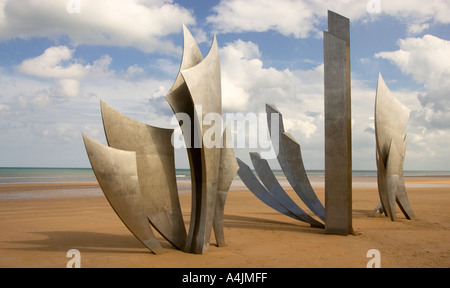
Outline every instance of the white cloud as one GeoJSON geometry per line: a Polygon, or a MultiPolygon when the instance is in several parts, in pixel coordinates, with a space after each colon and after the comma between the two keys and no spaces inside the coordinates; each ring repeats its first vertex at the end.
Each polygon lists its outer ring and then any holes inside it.
{"type": "MultiPolygon", "coordinates": [[[[375,20],[378,14],[372,14],[367,11],[367,1],[357,0],[334,1],[328,0],[282,0],[272,1],[250,0],[243,1],[239,0],[222,0],[214,9],[215,14],[206,18],[219,32],[228,33],[276,31],[286,36],[293,36],[297,38],[306,38],[319,33],[324,29],[320,25],[327,15],[327,9],[343,15],[354,21],[366,22],[375,20]]],[[[429,28],[431,24],[450,24],[450,3],[446,0],[405,0],[387,1],[381,0],[381,14],[392,16],[407,24],[409,33],[419,33],[429,28]]]]}
{"type": "Polygon", "coordinates": [[[180,31],[182,21],[187,25],[195,25],[195,20],[191,12],[170,0],[97,0],[93,1],[81,0],[81,13],[69,14],[65,8],[68,1],[54,0],[39,1],[35,0],[23,0],[19,1],[1,0],[0,5],[0,39],[4,39],[40,37],[57,37],[61,35],[67,35],[75,44],[129,46],[136,47],[146,52],[158,52],[170,54],[178,53],[182,50],[164,37],[180,31]]]}
{"type": "Polygon", "coordinates": [[[37,93],[34,97],[29,100],[30,104],[34,107],[42,107],[46,106],[51,103],[50,97],[48,93],[44,90],[37,93]]]}
{"type": "MultiPolygon", "coordinates": [[[[258,47],[255,43],[238,40],[226,45],[220,50],[221,56],[223,99],[223,108],[231,112],[254,113],[265,113],[265,103],[273,104],[283,113],[286,130],[291,133],[302,143],[307,143],[306,149],[313,147],[317,149],[317,141],[321,141],[323,117],[323,64],[311,70],[293,70],[286,69],[281,71],[271,67],[265,67],[261,59],[262,55],[258,47]]],[[[258,137],[255,131],[249,131],[248,137],[258,137]]],[[[266,126],[259,129],[267,130],[266,126]]]]}
{"type": "Polygon", "coordinates": [[[73,55],[74,51],[65,46],[60,46],[56,47],[51,47],[45,50],[43,54],[37,57],[24,60],[18,67],[19,71],[24,74],[34,76],[45,78],[68,79],[80,79],[89,75],[90,77],[95,76],[103,76],[108,74],[108,68],[112,61],[111,57],[106,55],[97,60],[91,65],[84,66],[81,64],[73,60],[73,55]],[[74,62],[66,64],[66,63],[70,61],[74,62]]]}
{"type": "Polygon", "coordinates": [[[276,95],[279,98],[286,98],[292,89],[294,74],[288,70],[284,71],[279,71],[273,68],[264,68],[263,63],[259,58],[261,54],[257,45],[251,42],[245,42],[241,40],[236,40],[235,42],[227,44],[221,51],[221,63],[223,87],[223,98],[224,108],[233,110],[244,111],[248,109],[252,99],[256,99],[260,102],[271,99],[276,95]]]}
{"type": "Polygon", "coordinates": [[[35,58],[27,59],[22,62],[18,67],[19,71],[24,74],[46,78],[83,78],[86,74],[86,69],[80,64],[72,64],[65,67],[61,66],[62,62],[71,60],[73,55],[73,50],[71,50],[65,46],[60,46],[56,47],[51,47],[45,50],[43,54],[35,58]]]}
{"type": "Polygon", "coordinates": [[[411,35],[418,34],[419,34],[426,30],[430,28],[430,24],[428,23],[424,23],[426,24],[411,24],[408,28],[408,34],[413,34],[411,35]]]}
{"type": "Polygon", "coordinates": [[[127,69],[127,76],[130,78],[140,77],[141,75],[145,74],[145,72],[143,68],[136,64],[131,66],[127,69]]]}
{"type": "Polygon", "coordinates": [[[213,9],[217,14],[207,18],[208,22],[214,24],[215,28],[224,33],[233,32],[255,31],[260,32],[271,30],[277,31],[284,35],[294,35],[295,37],[302,38],[309,36],[309,32],[315,29],[313,24],[317,24],[317,19],[315,19],[314,14],[310,6],[303,1],[282,0],[274,1],[262,1],[258,0],[238,1],[230,0],[232,1],[222,1],[213,9]]]}
{"type": "Polygon", "coordinates": [[[72,98],[78,96],[80,91],[80,85],[79,81],[72,79],[63,79],[58,81],[60,91],[64,96],[72,98]]]}
{"type": "Polygon", "coordinates": [[[94,61],[92,65],[91,64],[83,65],[77,62],[77,60],[73,58],[74,51],[65,46],[60,46],[56,47],[51,47],[45,50],[43,54],[37,57],[24,60],[21,64],[17,66],[18,71],[23,74],[42,78],[57,79],[57,86],[56,91],[60,96],[69,97],[75,97],[79,95],[80,91],[80,80],[84,79],[88,77],[92,79],[101,78],[108,76],[112,76],[115,72],[108,69],[112,61],[111,57],[107,55],[102,56],[100,59],[94,61]]]}
{"type": "MultiPolygon", "coordinates": [[[[433,114],[423,118],[427,121],[436,125],[440,122],[446,121],[450,120],[450,100],[449,96],[450,86],[450,58],[447,56],[450,55],[450,41],[445,40],[431,35],[426,35],[421,38],[409,38],[398,41],[399,50],[391,52],[379,52],[374,57],[388,60],[399,68],[405,75],[411,75],[417,83],[423,84],[427,91],[419,95],[418,98],[423,107],[432,110],[433,114]]],[[[416,112],[423,115],[427,111],[418,111],[416,112]]]]}
{"type": "Polygon", "coordinates": [[[9,105],[0,104],[0,116],[7,115],[7,114],[11,109],[9,105]]]}
{"type": "MultiPolygon", "coordinates": [[[[408,23],[409,27],[417,26],[417,25],[421,26],[429,22],[446,24],[450,23],[450,20],[448,16],[450,12],[450,3],[446,0],[430,0],[426,1],[418,0],[398,0],[394,1],[382,1],[382,12],[401,19],[408,23]]],[[[421,28],[429,28],[425,26],[421,28]]]]}

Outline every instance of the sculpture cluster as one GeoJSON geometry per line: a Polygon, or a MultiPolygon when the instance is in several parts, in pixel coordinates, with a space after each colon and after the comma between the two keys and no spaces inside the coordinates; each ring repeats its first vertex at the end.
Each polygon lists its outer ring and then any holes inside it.
{"type": "MultiPolygon", "coordinates": [[[[351,84],[350,47],[350,20],[329,10],[328,17],[329,32],[324,32],[325,152],[325,208],[318,199],[308,179],[301,156],[300,145],[288,134],[284,130],[282,117],[275,107],[270,105],[266,105],[267,115],[276,114],[279,118],[279,143],[273,143],[278,151],[277,158],[283,171],[294,190],[306,205],[325,225],[305,213],[286,193],[274,175],[266,160],[256,153],[250,153],[252,163],[261,181],[257,179],[252,170],[242,161],[237,159],[240,167],[238,174],[252,193],[268,206],[294,219],[308,223],[313,227],[325,228],[327,234],[349,235],[353,233],[352,222],[352,171],[351,84]]],[[[403,172],[403,167],[406,148],[406,129],[410,111],[394,98],[380,75],[378,84],[375,115],[378,185],[381,202],[373,213],[383,212],[394,221],[396,217],[396,202],[400,207],[407,219],[413,219],[414,215],[406,193],[403,172]]],[[[274,142],[271,119],[268,115],[268,124],[272,140],[274,142]]]]}
{"type": "MultiPolygon", "coordinates": [[[[225,245],[223,226],[223,216],[225,203],[229,188],[238,168],[233,148],[223,148],[204,144],[203,134],[209,127],[202,120],[207,113],[222,114],[221,84],[220,68],[217,42],[215,36],[209,54],[204,59],[197,44],[189,31],[183,25],[184,39],[184,53],[179,73],[166,98],[180,122],[189,117],[191,123],[180,123],[187,149],[190,165],[192,184],[192,202],[189,232],[186,231],[179,201],[175,170],[174,149],[172,141],[173,130],[154,127],[138,122],[121,114],[101,101],[101,107],[105,131],[109,148],[83,135],[85,145],[93,170],[104,193],[112,207],[131,232],[148,248],[156,254],[163,251],[152,230],[152,227],[176,248],[190,253],[201,254],[207,251],[213,228],[218,246],[225,245]]],[[[226,129],[221,140],[226,143],[226,129]]]]}
{"type": "MultiPolygon", "coordinates": [[[[189,230],[186,229],[179,200],[176,178],[173,138],[174,130],[159,128],[140,123],[116,111],[105,103],[101,102],[102,117],[108,146],[102,145],[83,134],[85,145],[93,170],[104,193],[113,209],[128,228],[146,247],[156,254],[163,250],[154,233],[152,227],[176,248],[189,253],[202,254],[208,250],[209,242],[213,229],[218,246],[225,245],[223,221],[225,203],[230,186],[237,172],[253,194],[270,207],[294,219],[308,223],[313,227],[325,228],[326,233],[344,235],[353,234],[352,219],[351,88],[349,19],[329,11],[329,32],[324,32],[325,106],[325,208],[317,197],[308,179],[302,158],[300,146],[292,136],[285,132],[281,113],[274,106],[266,105],[269,130],[278,161],[287,179],[299,197],[318,219],[311,216],[303,210],[291,199],[275,177],[267,161],[256,153],[250,153],[251,159],[260,180],[255,175],[249,166],[235,157],[234,149],[227,142],[228,128],[220,129],[220,135],[215,135],[215,146],[205,142],[205,133],[209,130],[211,121],[201,121],[208,115],[222,115],[221,81],[218,44],[215,36],[209,54],[204,59],[197,44],[187,28],[183,25],[184,41],[184,50],[180,69],[175,82],[166,97],[180,124],[190,163],[192,190],[192,201],[189,230]],[[273,114],[278,122],[277,132],[272,127],[273,114]]],[[[380,75],[377,92],[375,118],[379,194],[381,201],[375,212],[381,211],[395,221],[397,202],[407,218],[412,219],[414,215],[407,197],[403,174],[403,167],[406,148],[406,127],[410,112],[393,97],[380,75]]]]}

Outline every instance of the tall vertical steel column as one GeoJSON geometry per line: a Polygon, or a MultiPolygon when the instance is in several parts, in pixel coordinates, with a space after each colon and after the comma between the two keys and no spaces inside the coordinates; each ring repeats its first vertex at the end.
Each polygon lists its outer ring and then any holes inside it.
{"type": "Polygon", "coordinates": [[[351,125],[351,76],[350,53],[350,20],[340,15],[328,10],[328,32],[324,31],[324,66],[325,104],[325,216],[325,228],[327,234],[347,235],[353,233],[352,222],[352,148],[351,125]]]}

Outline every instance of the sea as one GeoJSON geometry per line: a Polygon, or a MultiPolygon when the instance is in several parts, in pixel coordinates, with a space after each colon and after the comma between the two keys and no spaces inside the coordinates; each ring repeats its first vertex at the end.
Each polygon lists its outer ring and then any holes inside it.
{"type": "MultiPolygon", "coordinates": [[[[57,197],[65,194],[74,196],[87,195],[102,195],[101,188],[84,187],[71,188],[52,189],[45,195],[33,193],[33,188],[21,188],[20,192],[16,193],[4,193],[5,189],[1,189],[1,185],[28,184],[62,183],[97,182],[96,178],[91,168],[0,168],[0,200],[5,199],[11,199],[11,197],[21,198],[34,197],[57,197]],[[75,192],[74,190],[84,190],[75,192]]],[[[359,170],[353,172],[353,187],[371,187],[376,186],[376,180],[377,171],[371,170],[359,170]]],[[[186,193],[190,192],[191,175],[189,169],[176,169],[176,177],[180,193],[186,193]]],[[[410,177],[450,176],[450,171],[405,171],[405,176],[410,177]]],[[[324,185],[324,177],[325,175],[323,170],[311,170],[306,172],[311,183],[315,187],[324,185]]],[[[280,170],[275,170],[274,174],[282,185],[289,185],[284,173],[280,170]]],[[[233,182],[232,190],[244,190],[246,189],[239,177],[237,175],[233,182]]]]}

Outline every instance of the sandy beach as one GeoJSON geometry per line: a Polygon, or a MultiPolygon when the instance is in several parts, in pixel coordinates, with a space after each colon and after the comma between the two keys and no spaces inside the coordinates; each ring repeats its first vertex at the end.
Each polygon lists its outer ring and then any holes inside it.
{"type": "MultiPolygon", "coordinates": [[[[95,183],[0,185],[0,193],[4,196],[13,196],[22,193],[33,193],[51,195],[33,198],[5,197],[0,203],[0,267],[46,267],[65,268],[69,260],[66,256],[67,250],[76,249],[81,252],[81,268],[107,267],[184,268],[261,268],[344,267],[365,268],[369,259],[366,253],[372,248],[381,252],[381,268],[408,267],[450,267],[450,177],[407,177],[407,191],[416,216],[415,221],[407,221],[398,208],[398,222],[392,222],[386,217],[368,217],[379,202],[375,179],[358,179],[353,181],[368,182],[373,185],[353,187],[353,223],[355,234],[347,237],[327,235],[320,229],[315,229],[278,213],[262,203],[243,186],[234,188],[229,194],[225,214],[226,247],[218,248],[212,236],[210,250],[205,255],[191,255],[174,249],[163,238],[159,238],[166,252],[162,255],[153,255],[132,235],[116,215],[95,183]],[[58,189],[69,189],[73,192],[67,197],[53,197],[50,191],[58,189]],[[82,193],[87,189],[97,193],[82,193]]],[[[189,223],[191,194],[181,194],[180,198],[187,227],[189,223]]],[[[316,185],[315,190],[320,200],[324,203],[324,188],[316,185]]],[[[307,209],[290,189],[290,194],[302,208],[307,209]]]]}

